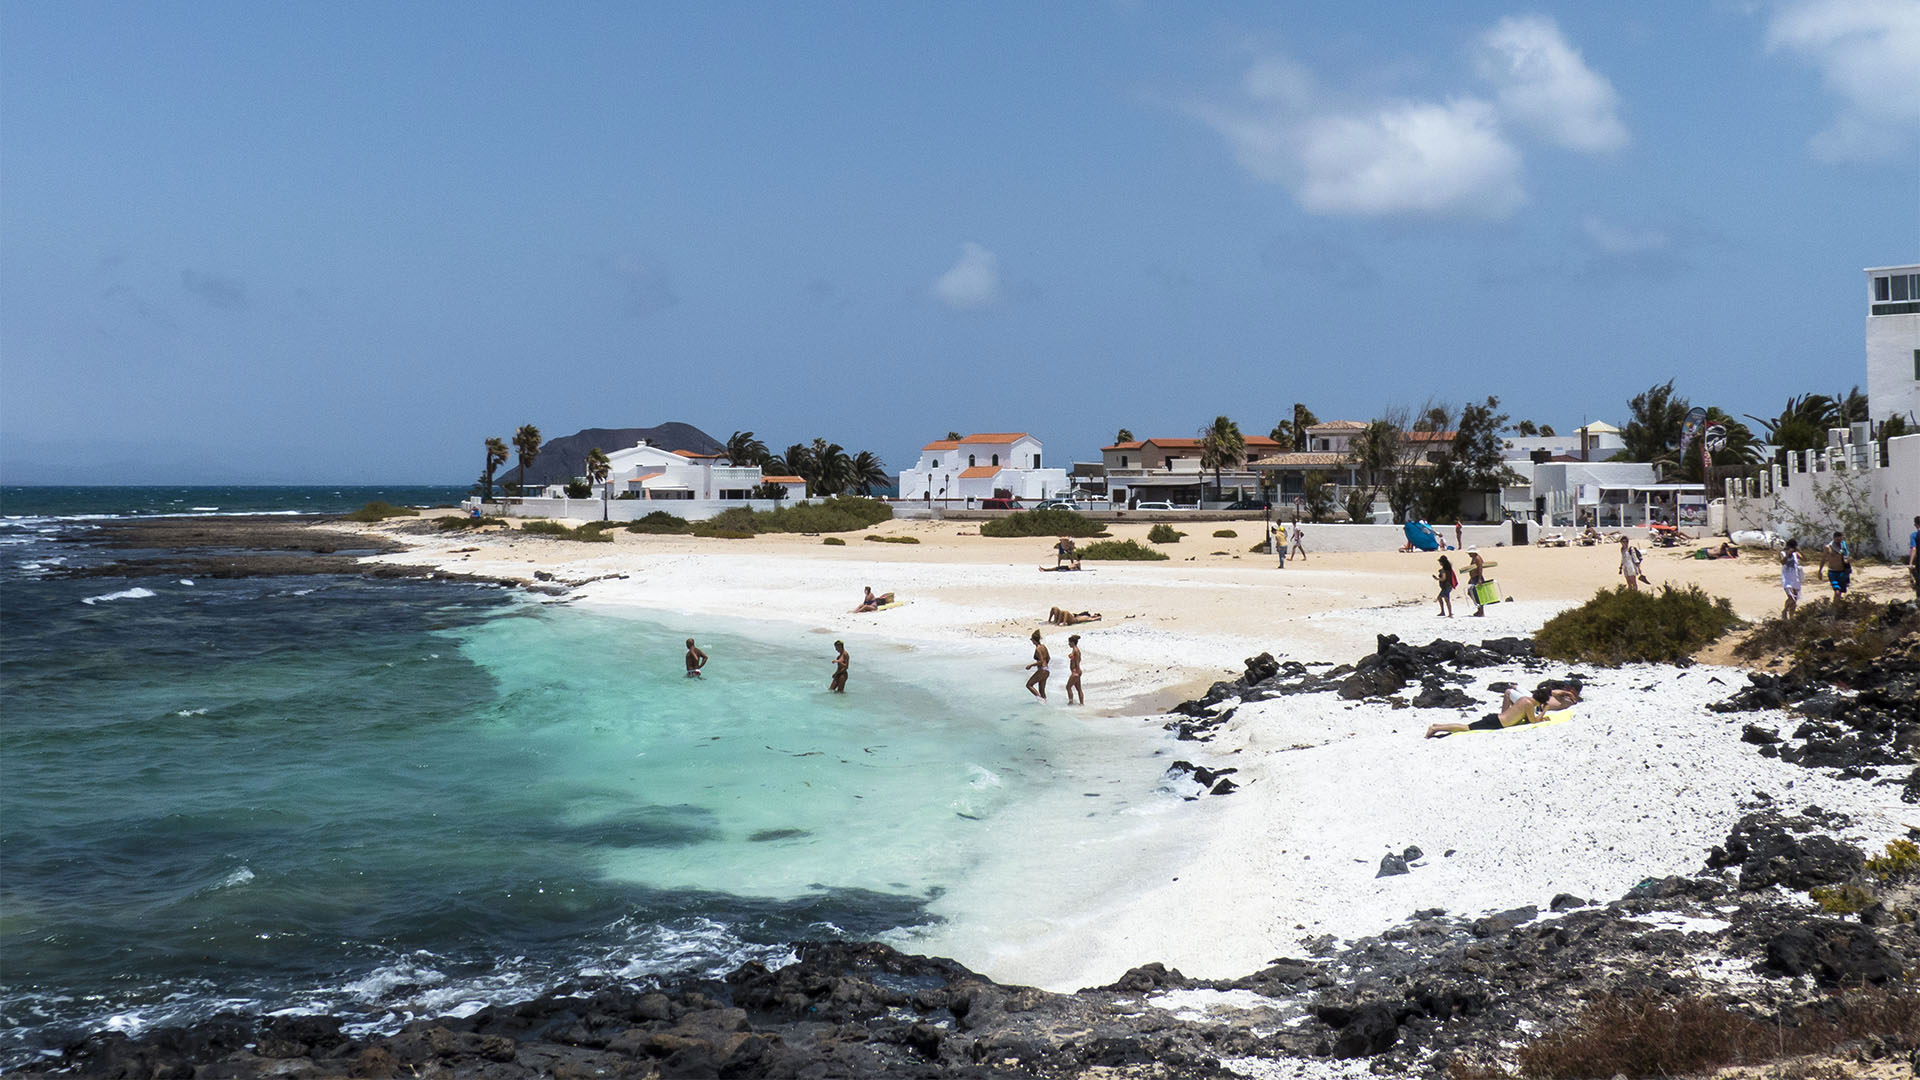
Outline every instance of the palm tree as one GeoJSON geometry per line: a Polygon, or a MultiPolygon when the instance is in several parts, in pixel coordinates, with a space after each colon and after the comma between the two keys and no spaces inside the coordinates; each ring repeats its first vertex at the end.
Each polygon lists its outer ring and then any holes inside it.
{"type": "Polygon", "coordinates": [[[727,458],[733,465],[748,467],[763,466],[769,456],[769,449],[765,443],[758,439],[752,431],[735,431],[726,442],[724,451],[727,458]]]}
{"type": "Polygon", "coordinates": [[[838,443],[827,443],[824,439],[816,439],[812,452],[816,474],[815,482],[820,493],[831,496],[843,493],[854,483],[853,460],[838,443]]]}
{"type": "Polygon", "coordinates": [[[483,501],[492,501],[492,492],[496,470],[508,460],[509,452],[506,443],[498,437],[490,437],[485,440],[486,457],[482,480],[483,488],[483,501]]]}
{"type": "Polygon", "coordinates": [[[538,428],[530,423],[520,426],[513,438],[513,446],[518,456],[518,470],[516,485],[524,493],[524,477],[526,469],[538,458],[542,444],[542,437],[538,428]]]}
{"type": "Polygon", "coordinates": [[[1614,456],[1617,460],[1653,463],[1658,472],[1679,463],[1675,451],[1690,405],[1687,399],[1676,395],[1671,378],[1666,383],[1652,387],[1629,401],[1630,418],[1620,433],[1625,447],[1614,456]]]}
{"type": "Polygon", "coordinates": [[[882,460],[871,452],[862,450],[854,455],[851,462],[853,480],[851,485],[862,495],[871,497],[876,487],[885,488],[892,480],[882,460]]]}
{"type": "Polygon", "coordinates": [[[1870,419],[1868,410],[1869,404],[1867,397],[1856,384],[1847,394],[1836,400],[1839,415],[1838,419],[1844,424],[1866,422],[1870,419]]]}
{"type": "Polygon", "coordinates": [[[1758,443],[1747,426],[1717,407],[1708,407],[1703,425],[1703,439],[1705,430],[1717,425],[1724,433],[1718,440],[1720,445],[1708,447],[1714,463],[1714,476],[1703,476],[1700,453],[1694,449],[1680,465],[1680,476],[1687,482],[1714,483],[1716,478],[1723,475],[1744,473],[1749,467],[1759,464],[1762,457],[1758,443]]]}
{"type": "Polygon", "coordinates": [[[1215,493],[1219,497],[1221,485],[1221,469],[1238,465],[1244,460],[1245,440],[1236,423],[1226,416],[1218,416],[1212,424],[1200,432],[1202,442],[1200,463],[1202,468],[1214,470],[1216,480],[1215,493]]]}
{"type": "Polygon", "coordinates": [[[797,443],[789,446],[782,458],[768,465],[777,464],[780,468],[780,475],[793,475],[801,477],[812,488],[816,488],[817,468],[813,452],[806,444],[797,443]]]}
{"type": "Polygon", "coordinates": [[[1122,427],[1116,432],[1115,439],[1115,443],[1127,443],[1135,441],[1133,432],[1129,428],[1122,427]]]}
{"type": "Polygon", "coordinates": [[[1791,452],[1817,448],[1826,444],[1826,430],[1841,422],[1841,405],[1832,398],[1817,394],[1790,396],[1782,413],[1771,419],[1746,414],[1766,430],[1766,441],[1782,450],[1791,452]]]}
{"type": "Polygon", "coordinates": [[[585,464],[586,478],[590,484],[600,484],[605,482],[611,472],[611,464],[608,455],[602,450],[596,447],[588,451],[585,464]]]}

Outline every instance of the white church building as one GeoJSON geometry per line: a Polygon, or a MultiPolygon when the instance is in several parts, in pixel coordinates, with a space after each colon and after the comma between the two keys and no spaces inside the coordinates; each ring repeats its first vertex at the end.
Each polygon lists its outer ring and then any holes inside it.
{"type": "Polygon", "coordinates": [[[1002,493],[1011,498],[1035,500],[1064,495],[1071,488],[1065,469],[1043,467],[1042,441],[1026,433],[975,433],[956,440],[939,440],[925,445],[916,466],[901,471],[899,488],[901,501],[948,502],[993,498],[1002,493]]]}

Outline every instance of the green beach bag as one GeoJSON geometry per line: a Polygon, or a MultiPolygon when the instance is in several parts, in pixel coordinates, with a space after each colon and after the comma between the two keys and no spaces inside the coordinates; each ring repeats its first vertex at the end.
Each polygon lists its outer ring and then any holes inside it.
{"type": "Polygon", "coordinates": [[[1469,596],[1478,605],[1492,604],[1500,602],[1501,597],[1496,582],[1489,580],[1477,585],[1470,585],[1468,589],[1469,596]]]}

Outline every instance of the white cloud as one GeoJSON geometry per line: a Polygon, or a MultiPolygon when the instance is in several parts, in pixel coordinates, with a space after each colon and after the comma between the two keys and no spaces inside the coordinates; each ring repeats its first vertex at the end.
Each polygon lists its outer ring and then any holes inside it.
{"type": "Polygon", "coordinates": [[[1671,237],[1657,229],[1640,229],[1612,224],[1591,215],[1583,220],[1583,229],[1589,239],[1599,251],[1609,255],[1630,255],[1661,251],[1671,247],[1671,237]]]}
{"type": "Polygon", "coordinates": [[[1265,61],[1250,70],[1242,86],[1253,104],[1236,108],[1201,106],[1194,111],[1228,141],[1241,165],[1258,178],[1287,184],[1306,211],[1331,215],[1380,216],[1403,213],[1503,217],[1525,202],[1520,155],[1501,135],[1493,108],[1484,101],[1466,97],[1442,103],[1397,101],[1342,107],[1321,103],[1308,74],[1284,61],[1265,61]]]}
{"type": "Polygon", "coordinates": [[[1569,44],[1554,21],[1541,15],[1507,16],[1479,38],[1473,54],[1477,73],[1493,86],[1502,116],[1561,146],[1581,152],[1606,152],[1626,146],[1630,134],[1617,116],[1618,97],[1610,81],[1587,66],[1580,52],[1569,44]]]}
{"type": "Polygon", "coordinates": [[[1494,101],[1464,92],[1432,98],[1341,99],[1322,90],[1306,69],[1286,59],[1261,59],[1242,79],[1239,102],[1198,104],[1190,111],[1226,139],[1240,165],[1257,178],[1287,185],[1303,209],[1316,214],[1362,216],[1506,217],[1526,202],[1524,157],[1511,135],[1522,128],[1558,145],[1588,153],[1624,147],[1630,136],[1616,114],[1619,100],[1610,82],[1592,70],[1549,18],[1519,15],[1501,21],[1477,39],[1473,56],[1478,72],[1494,89],[1494,101]]]}
{"type": "Polygon", "coordinates": [[[1840,99],[1840,109],[1829,127],[1814,136],[1809,145],[1814,155],[1827,160],[1871,160],[1904,151],[1920,127],[1920,4],[1910,0],[1792,0],[1776,9],[1768,24],[1766,37],[1769,51],[1793,53],[1818,69],[1827,88],[1840,99]]]}
{"type": "Polygon", "coordinates": [[[959,260],[933,283],[930,294],[953,310],[977,310],[997,304],[1002,295],[997,256],[975,242],[963,242],[959,260]]]}

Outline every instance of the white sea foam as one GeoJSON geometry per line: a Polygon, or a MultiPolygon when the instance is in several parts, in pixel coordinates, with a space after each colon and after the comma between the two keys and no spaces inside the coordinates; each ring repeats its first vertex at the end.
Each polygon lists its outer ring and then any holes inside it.
{"type": "Polygon", "coordinates": [[[185,578],[181,578],[178,583],[184,586],[194,586],[195,582],[191,579],[185,578]]]}
{"type": "Polygon", "coordinates": [[[88,605],[92,605],[99,602],[129,599],[151,598],[158,595],[151,590],[141,587],[135,587],[127,590],[85,598],[81,602],[88,605]]]}
{"type": "Polygon", "coordinates": [[[256,875],[248,867],[242,866],[231,872],[216,885],[215,889],[221,889],[235,887],[247,884],[255,880],[256,875]]]}
{"type": "Polygon", "coordinates": [[[173,715],[183,717],[199,716],[206,715],[209,710],[203,707],[202,708],[177,710],[173,715]]]}

